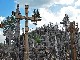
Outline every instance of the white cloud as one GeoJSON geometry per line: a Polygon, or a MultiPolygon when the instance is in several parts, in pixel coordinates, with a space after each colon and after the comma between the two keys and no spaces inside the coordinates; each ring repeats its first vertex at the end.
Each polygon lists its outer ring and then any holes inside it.
{"type": "MultiPolygon", "coordinates": [[[[78,21],[78,25],[80,29],[80,9],[76,9],[75,7],[70,6],[66,7],[60,8],[62,9],[58,12],[61,12],[59,14],[63,15],[61,14],[65,13],[69,15],[69,19],[71,22],[74,21],[77,23],[78,21]]],[[[79,31],[80,31],[80,30],[79,29],[79,31]]]]}
{"type": "Polygon", "coordinates": [[[55,4],[63,4],[70,5],[75,1],[73,0],[54,0],[55,2],[55,4]]]}
{"type": "Polygon", "coordinates": [[[67,6],[69,7],[65,7],[61,8],[61,9],[58,13],[60,12],[60,14],[64,14],[65,13],[69,15],[69,17],[78,16],[80,13],[80,9],[77,9],[71,6],[67,6]]]}
{"type": "Polygon", "coordinates": [[[75,6],[78,7],[76,6],[80,6],[80,0],[77,0],[77,2],[75,2],[75,6]]]}
{"type": "Polygon", "coordinates": [[[21,5],[22,7],[26,5],[29,5],[31,7],[36,7],[49,6],[53,4],[51,2],[54,0],[15,0],[15,3],[17,3],[21,5]]]}
{"type": "MultiPolygon", "coordinates": [[[[1,29],[0,30],[0,42],[2,42],[3,43],[5,39],[5,36],[3,36],[3,33],[1,29]]],[[[6,18],[1,16],[0,19],[0,25],[2,20],[3,21],[4,18],[6,18]]]]}
{"type": "Polygon", "coordinates": [[[69,6],[67,7],[60,8],[62,9],[56,13],[56,14],[51,12],[49,9],[44,8],[40,8],[40,13],[42,17],[42,21],[38,22],[38,26],[36,27],[39,27],[43,25],[44,24],[49,24],[47,23],[51,22],[55,24],[56,22],[60,25],[59,23],[62,21],[66,13],[67,15],[68,13],[69,18],[71,22],[73,21],[78,22],[79,26],[80,29],[80,21],[79,23],[80,17],[80,9],[76,9],[75,7],[69,6]]]}
{"type": "Polygon", "coordinates": [[[0,31],[0,35],[3,35],[3,33],[4,32],[0,31]]]}
{"type": "Polygon", "coordinates": [[[23,32],[21,31],[23,30],[20,30],[20,34],[21,36],[23,32]]]}
{"type": "Polygon", "coordinates": [[[4,43],[6,37],[4,36],[3,35],[3,30],[2,32],[0,28],[0,42],[4,43]]]}
{"type": "Polygon", "coordinates": [[[6,37],[2,35],[0,35],[0,42],[3,43],[4,43],[6,37]]]}
{"type": "Polygon", "coordinates": [[[54,4],[61,4],[70,5],[75,1],[73,0],[15,0],[15,3],[20,4],[21,8],[22,7],[26,5],[29,5],[31,7],[38,7],[36,8],[45,7],[49,7],[53,5],[54,4]]]}
{"type": "MultiPolygon", "coordinates": [[[[36,0],[34,1],[34,0],[15,0],[16,1],[16,3],[19,3],[21,6],[24,6],[25,4],[29,4],[31,7],[34,7],[35,6],[35,7],[39,7],[40,10],[40,13],[42,17],[42,21],[38,22],[38,25],[37,25],[39,27],[39,26],[42,26],[43,24],[48,24],[49,22],[54,22],[55,23],[58,22],[59,23],[60,21],[62,21],[63,18],[64,17],[65,13],[69,14],[71,17],[73,14],[78,14],[76,13],[78,11],[74,12],[75,11],[75,8],[69,6],[69,7],[63,7],[63,8],[61,8],[61,10],[57,14],[52,13],[51,11],[47,8],[46,7],[49,7],[52,6],[53,4],[55,5],[55,4],[65,4],[67,5],[70,4],[71,5],[74,2],[74,0],[36,0]],[[45,7],[45,6],[47,6],[45,7]],[[70,14],[71,13],[71,15],[70,14]]],[[[30,22],[30,24],[33,24],[30,22]]]]}
{"type": "Polygon", "coordinates": [[[56,21],[59,25],[60,22],[60,20],[61,22],[64,16],[64,13],[63,15],[59,15],[58,13],[58,15],[53,13],[48,9],[44,8],[40,8],[40,12],[42,19],[42,21],[39,21],[37,27],[39,27],[45,24],[47,25],[50,21],[51,22],[55,24],[56,24],[56,21]]]}
{"type": "MultiPolygon", "coordinates": [[[[19,3],[21,6],[24,6],[26,4],[30,5],[30,7],[36,7],[40,9],[40,13],[42,17],[42,21],[39,21],[37,27],[39,27],[45,24],[48,24],[49,22],[52,22],[52,23],[56,24],[56,21],[59,24],[59,22],[61,22],[64,17],[65,14],[68,14],[69,16],[70,21],[73,21],[73,20],[79,23],[79,27],[80,27],[80,23],[79,20],[80,20],[79,16],[80,17],[80,9],[78,9],[75,7],[80,6],[80,0],[76,0],[76,1],[75,0],[36,0],[34,1],[34,0],[15,0],[16,1],[16,3],[19,3]],[[53,5],[60,4],[60,5],[64,5],[56,14],[55,13],[51,12],[51,10],[45,7],[49,7],[53,5]],[[75,6],[71,6],[75,4],[75,6]],[[68,5],[65,7],[65,5],[68,5]],[[76,2],[76,1],[78,1],[76,2]]],[[[33,24],[30,22],[30,24],[33,24]]],[[[54,9],[54,8],[53,8],[54,9]]]]}
{"type": "Polygon", "coordinates": [[[0,25],[2,20],[3,21],[4,18],[6,18],[1,16],[0,19],[0,25]]]}

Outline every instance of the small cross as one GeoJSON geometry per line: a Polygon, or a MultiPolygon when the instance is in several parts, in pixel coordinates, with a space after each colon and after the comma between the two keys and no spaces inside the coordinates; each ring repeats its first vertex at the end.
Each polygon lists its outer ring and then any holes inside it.
{"type": "Polygon", "coordinates": [[[4,24],[1,23],[0,26],[0,28],[3,28],[4,24]]]}

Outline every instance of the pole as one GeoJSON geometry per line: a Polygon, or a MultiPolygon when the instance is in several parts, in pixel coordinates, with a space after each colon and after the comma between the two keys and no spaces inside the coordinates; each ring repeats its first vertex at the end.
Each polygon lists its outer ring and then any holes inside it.
{"type": "Polygon", "coordinates": [[[28,39],[28,29],[29,31],[28,24],[28,7],[30,6],[26,5],[25,6],[25,13],[26,17],[25,22],[25,34],[24,47],[25,51],[24,52],[24,60],[29,60],[29,52],[28,39]]]}
{"type": "Polygon", "coordinates": [[[71,22],[70,25],[69,30],[70,34],[71,46],[71,57],[73,60],[77,60],[76,50],[74,36],[75,38],[75,30],[76,32],[75,26],[75,22],[71,22]]]}

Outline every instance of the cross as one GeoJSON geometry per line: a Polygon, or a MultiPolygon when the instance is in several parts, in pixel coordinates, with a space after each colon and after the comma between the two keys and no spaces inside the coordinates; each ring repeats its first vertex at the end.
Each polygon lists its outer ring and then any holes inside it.
{"type": "Polygon", "coordinates": [[[1,21],[0,28],[3,28],[4,24],[3,25],[1,21]]]}
{"type": "Polygon", "coordinates": [[[12,11],[12,15],[14,15],[16,19],[23,20],[21,19],[25,19],[25,33],[24,46],[24,50],[25,48],[24,53],[24,60],[29,60],[29,52],[28,39],[28,33],[29,29],[28,24],[28,20],[31,20],[31,22],[36,22],[37,24],[37,21],[41,21],[40,17],[41,19],[39,12],[37,8],[37,12],[34,8],[34,15],[31,16],[33,17],[28,17],[28,11],[29,5],[25,5],[25,16],[22,16],[19,10],[19,4],[17,4],[17,7],[16,12],[12,11]]]}
{"type": "MultiPolygon", "coordinates": [[[[78,22],[76,26],[75,24],[75,21],[71,22],[70,22],[68,18],[69,18],[67,14],[65,14],[65,16],[63,20],[63,22],[59,22],[65,26],[65,31],[70,33],[70,37],[71,43],[70,42],[71,46],[71,56],[73,60],[76,60],[77,56],[76,55],[76,47],[74,43],[75,43],[75,42],[74,38],[75,40],[74,36],[75,38],[75,33],[78,32],[79,28],[78,30],[78,22]],[[69,25],[70,26],[67,25],[68,23],[69,25]],[[74,27],[77,26],[77,28],[74,27]]],[[[67,51],[68,51],[68,50],[67,49],[67,51]]]]}
{"type": "Polygon", "coordinates": [[[75,40],[74,36],[75,38],[75,32],[78,32],[78,25],[75,25],[75,21],[71,22],[70,21],[70,25],[68,29],[68,30],[70,33],[71,46],[71,49],[72,59],[75,60],[77,59],[77,56],[76,53],[77,55],[76,50],[75,42],[74,38],[75,40]],[[74,27],[77,26],[77,28],[74,27]]]}

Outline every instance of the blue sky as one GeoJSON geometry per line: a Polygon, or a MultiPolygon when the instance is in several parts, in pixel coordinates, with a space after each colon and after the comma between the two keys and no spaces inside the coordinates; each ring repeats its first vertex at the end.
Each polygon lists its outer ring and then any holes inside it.
{"type": "MultiPolygon", "coordinates": [[[[11,11],[14,10],[15,6],[15,4],[13,0],[0,0],[0,18],[1,16],[0,21],[2,21],[4,16],[5,17],[6,17],[11,15],[11,11]]],[[[2,33],[3,35],[2,30],[1,28],[0,30],[0,42],[4,42],[2,41],[6,38],[4,37],[3,37],[2,33]]]]}
{"type": "Polygon", "coordinates": [[[11,11],[14,10],[15,6],[14,0],[0,0],[0,16],[8,17],[6,16],[11,15],[11,11]]]}
{"type": "MultiPolygon", "coordinates": [[[[74,21],[73,20],[79,23],[79,28],[80,28],[80,22],[79,22],[80,18],[80,0],[0,0],[0,21],[3,21],[4,17],[6,18],[6,17],[11,15],[11,12],[16,10],[16,5],[19,4],[20,6],[20,10],[22,15],[25,15],[24,11],[25,13],[24,8],[25,10],[24,6],[27,5],[29,5],[29,16],[31,16],[33,12],[33,9],[37,9],[38,8],[42,18],[42,21],[38,22],[38,25],[37,26],[33,25],[33,23],[29,21],[29,27],[30,29],[42,26],[43,24],[47,24],[46,25],[50,22],[53,22],[51,23],[56,24],[57,21],[57,24],[61,25],[58,23],[61,22],[65,14],[68,14],[70,19],[70,21],[74,21]]],[[[0,29],[0,39],[1,37],[0,42],[4,42],[2,41],[5,39],[2,34],[3,34],[2,31],[2,29],[0,29]]],[[[20,28],[24,27],[24,22],[25,20],[19,22],[22,24],[20,26],[20,28]]],[[[20,30],[22,33],[21,29],[20,30]]]]}
{"type": "MultiPolygon", "coordinates": [[[[0,18],[1,16],[0,21],[2,21],[5,16],[6,19],[7,16],[11,16],[12,13],[11,12],[16,10],[16,5],[17,5],[14,0],[0,0],[0,5],[1,3],[0,8],[0,18]]],[[[0,42],[4,42],[2,41],[6,38],[1,36],[3,35],[1,34],[3,34],[2,31],[3,31],[0,27],[0,37],[2,37],[1,40],[0,38],[0,42]]],[[[25,24],[25,20],[21,20],[20,23],[21,23],[20,28],[21,30],[23,26],[24,28],[25,24]]],[[[25,15],[25,9],[24,11],[25,8],[20,7],[20,11],[22,15],[25,15]]],[[[33,8],[30,8],[29,10],[29,14],[28,14],[30,17],[33,12],[33,8]]],[[[29,24],[30,30],[32,28],[36,28],[35,25],[31,24],[29,24]]],[[[25,5],[24,4],[24,6],[25,6],[25,5]]],[[[30,21],[29,20],[29,22],[30,22],[30,21]]]]}

